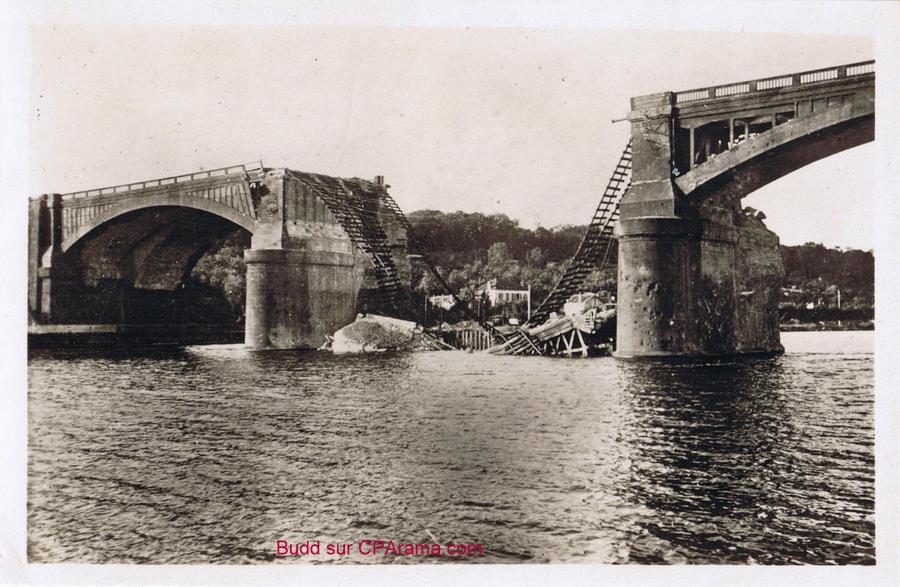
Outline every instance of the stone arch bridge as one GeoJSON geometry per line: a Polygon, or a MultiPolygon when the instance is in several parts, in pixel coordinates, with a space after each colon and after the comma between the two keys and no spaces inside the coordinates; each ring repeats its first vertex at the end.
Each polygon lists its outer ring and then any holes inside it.
{"type": "Polygon", "coordinates": [[[239,229],[249,234],[251,246],[245,252],[247,275],[245,343],[250,348],[314,348],[322,344],[326,335],[353,320],[366,267],[375,263],[375,278],[394,294],[405,271],[405,231],[387,205],[390,200],[382,181],[348,180],[284,169],[268,169],[257,163],[67,194],[48,194],[30,200],[29,265],[29,313],[31,325],[155,323],[159,318],[150,299],[178,289],[201,256],[223,237],[239,229]]]}

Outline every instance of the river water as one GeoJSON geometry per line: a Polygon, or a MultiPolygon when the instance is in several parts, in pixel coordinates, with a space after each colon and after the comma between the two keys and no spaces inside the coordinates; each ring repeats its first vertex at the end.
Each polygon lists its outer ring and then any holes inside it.
{"type": "Polygon", "coordinates": [[[192,347],[180,350],[32,351],[29,358],[28,555],[32,562],[212,563],[315,562],[428,562],[754,563],[874,564],[873,332],[811,332],[782,334],[787,353],[778,358],[686,363],[489,356],[459,352],[341,356],[308,352],[247,352],[235,346],[192,347]],[[375,539],[407,543],[482,543],[484,557],[460,558],[360,554],[356,545],[348,556],[276,557],[276,541],[354,544],[375,539]]]}

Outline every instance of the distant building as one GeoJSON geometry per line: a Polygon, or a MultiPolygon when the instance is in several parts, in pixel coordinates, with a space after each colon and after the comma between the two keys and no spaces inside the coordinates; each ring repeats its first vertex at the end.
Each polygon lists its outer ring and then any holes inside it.
{"type": "Polygon", "coordinates": [[[491,306],[495,307],[506,304],[512,304],[522,302],[527,303],[527,314],[530,318],[531,310],[531,289],[529,285],[527,289],[512,289],[512,284],[500,284],[508,286],[508,288],[498,287],[498,280],[495,278],[480,286],[476,291],[476,296],[480,296],[485,295],[490,302],[491,306]]]}
{"type": "Polygon", "coordinates": [[[502,303],[528,302],[530,299],[530,286],[526,290],[516,289],[504,289],[497,286],[497,279],[493,279],[479,287],[476,291],[476,295],[486,294],[492,305],[496,305],[502,303]]]}
{"type": "Polygon", "coordinates": [[[593,308],[602,309],[606,305],[598,294],[594,293],[579,293],[571,296],[562,307],[562,314],[569,316],[579,316],[588,310],[593,308]]]}
{"type": "Polygon", "coordinates": [[[443,295],[434,295],[428,297],[428,301],[431,306],[448,310],[452,309],[456,302],[452,295],[445,294],[443,295]]]}

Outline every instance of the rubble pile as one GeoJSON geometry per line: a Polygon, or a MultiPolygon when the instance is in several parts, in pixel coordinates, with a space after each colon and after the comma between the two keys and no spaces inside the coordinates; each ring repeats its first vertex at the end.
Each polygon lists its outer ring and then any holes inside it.
{"type": "Polygon", "coordinates": [[[442,347],[414,322],[372,314],[367,315],[358,315],[356,321],[336,331],[330,343],[330,349],[336,354],[394,351],[436,350],[442,347]]]}

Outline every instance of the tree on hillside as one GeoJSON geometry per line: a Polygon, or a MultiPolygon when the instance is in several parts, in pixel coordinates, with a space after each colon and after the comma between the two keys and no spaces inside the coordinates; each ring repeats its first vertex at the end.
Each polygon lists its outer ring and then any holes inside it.
{"type": "MultiPolygon", "coordinates": [[[[419,210],[408,215],[419,245],[434,260],[440,272],[464,299],[474,302],[476,288],[494,277],[504,284],[523,288],[531,286],[533,305],[540,303],[555,286],[584,236],[586,226],[539,227],[531,231],[504,215],[471,214],[463,212],[446,213],[434,210],[419,210]]],[[[872,251],[830,249],[819,243],[807,243],[800,246],[782,246],[781,251],[785,269],[785,283],[804,292],[783,298],[784,303],[802,308],[810,301],[837,308],[837,290],[841,292],[841,306],[846,309],[871,310],[874,304],[874,257],[872,251]]],[[[242,252],[251,245],[246,231],[237,230],[207,252],[196,265],[190,278],[221,290],[238,317],[243,315],[245,291],[245,267],[242,252]]],[[[602,253],[607,257],[603,270],[595,270],[586,277],[584,291],[616,291],[617,248],[614,243],[602,253]]],[[[440,283],[421,267],[414,267],[413,288],[418,295],[431,295],[444,292],[440,283]]]]}

